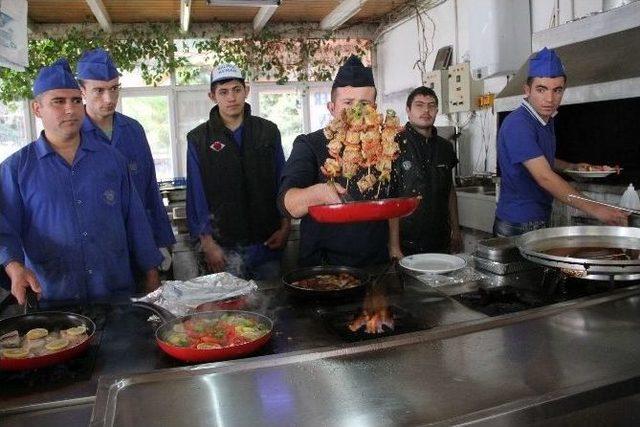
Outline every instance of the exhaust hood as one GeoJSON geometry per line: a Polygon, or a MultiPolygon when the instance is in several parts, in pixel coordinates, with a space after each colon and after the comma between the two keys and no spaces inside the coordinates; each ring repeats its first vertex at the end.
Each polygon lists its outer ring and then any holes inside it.
{"type": "MultiPolygon", "coordinates": [[[[640,1],[634,1],[621,7],[564,24],[560,26],[537,32],[532,35],[532,49],[535,53],[544,46],[556,49],[565,66],[568,78],[566,91],[563,98],[563,105],[613,100],[640,97],[640,28],[640,1]]],[[[511,111],[518,107],[523,97],[523,86],[526,80],[528,58],[495,99],[495,108],[497,112],[511,111]]]]}
{"type": "MultiPolygon", "coordinates": [[[[555,48],[557,53],[563,61],[568,78],[563,104],[573,104],[636,97],[640,96],[640,37],[640,26],[630,29],[592,39],[555,48]]],[[[496,98],[496,111],[509,111],[515,109],[522,99],[523,89],[527,77],[528,59],[496,98]]]]}

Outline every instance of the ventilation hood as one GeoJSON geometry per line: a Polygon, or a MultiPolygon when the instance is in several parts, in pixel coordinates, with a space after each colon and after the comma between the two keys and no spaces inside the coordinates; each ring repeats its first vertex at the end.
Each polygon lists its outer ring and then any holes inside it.
{"type": "MultiPolygon", "coordinates": [[[[554,47],[553,39],[559,38],[557,33],[554,38],[548,36],[539,47],[533,46],[536,51],[543,46],[553,47],[563,61],[568,78],[563,104],[575,104],[629,98],[640,97],[640,26],[637,26],[639,21],[634,21],[634,27],[588,39],[554,47]]],[[[523,86],[526,82],[528,66],[528,59],[520,68],[516,75],[510,79],[506,86],[498,95],[495,102],[496,111],[510,111],[518,107],[523,97],[523,86]]],[[[640,10],[640,1],[631,8],[640,10]]],[[[589,22],[579,24],[588,27],[589,22]]],[[[595,31],[592,26],[591,35],[595,31]]]]}

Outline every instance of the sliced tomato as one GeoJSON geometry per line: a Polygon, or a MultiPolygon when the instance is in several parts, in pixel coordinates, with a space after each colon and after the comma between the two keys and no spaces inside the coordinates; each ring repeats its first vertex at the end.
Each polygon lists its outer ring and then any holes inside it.
{"type": "Polygon", "coordinates": [[[204,343],[217,344],[221,343],[220,342],[220,340],[214,337],[208,336],[205,335],[205,336],[200,337],[200,341],[204,343]]]}

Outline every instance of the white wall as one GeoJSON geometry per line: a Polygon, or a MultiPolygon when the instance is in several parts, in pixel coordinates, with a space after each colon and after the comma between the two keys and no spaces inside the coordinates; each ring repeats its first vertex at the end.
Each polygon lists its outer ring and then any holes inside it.
{"type": "MultiPolygon", "coordinates": [[[[418,35],[416,17],[403,22],[394,24],[376,40],[376,75],[379,92],[378,103],[381,109],[394,108],[403,120],[406,120],[405,103],[407,94],[420,83],[420,72],[413,67],[418,58],[418,35]]],[[[496,116],[490,111],[478,111],[470,121],[467,113],[452,117],[452,121],[461,124],[469,123],[463,130],[459,143],[460,175],[467,175],[489,171],[495,173],[496,165],[495,134],[496,116]]],[[[428,59],[426,69],[431,70],[437,49],[446,45],[454,45],[453,63],[463,62],[469,59],[470,34],[469,25],[472,18],[468,12],[471,0],[450,0],[426,12],[434,22],[433,51],[428,59]]],[[[602,9],[602,0],[559,0],[559,24],[589,15],[602,9]],[[573,3],[573,17],[571,8],[573,3]]],[[[532,33],[549,28],[554,13],[555,0],[530,0],[532,33]]],[[[506,76],[484,80],[484,93],[499,93],[507,83],[506,76]]],[[[436,121],[436,126],[452,125],[445,115],[439,115],[436,121]]],[[[512,0],[525,2],[528,0],[512,0]]]]}

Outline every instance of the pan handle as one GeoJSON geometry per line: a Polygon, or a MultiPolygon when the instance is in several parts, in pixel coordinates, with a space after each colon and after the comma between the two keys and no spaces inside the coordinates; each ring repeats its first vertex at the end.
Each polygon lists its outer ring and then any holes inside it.
{"type": "Polygon", "coordinates": [[[156,315],[165,323],[166,323],[174,320],[178,318],[170,312],[164,308],[148,302],[137,301],[132,303],[132,306],[145,309],[152,312],[156,315]]]}
{"type": "Polygon", "coordinates": [[[31,312],[39,311],[39,303],[37,294],[29,287],[26,288],[25,297],[24,314],[31,312]]]}

